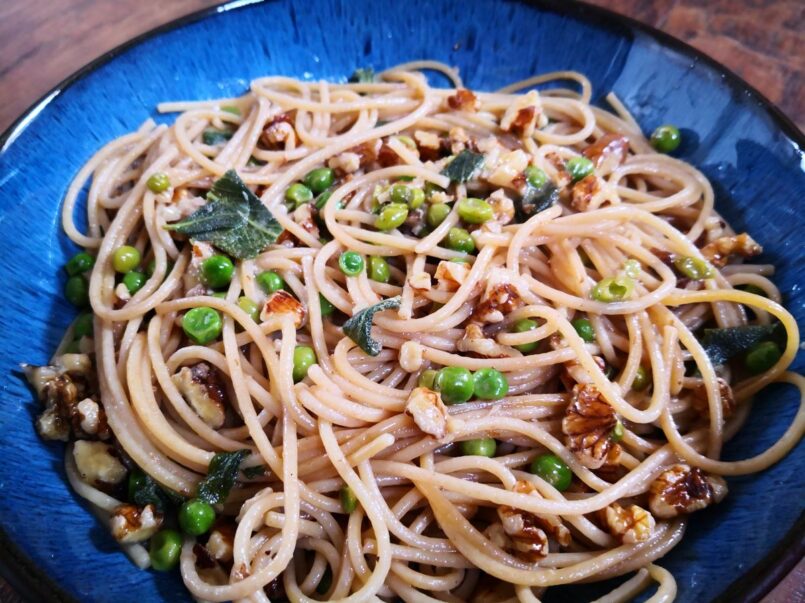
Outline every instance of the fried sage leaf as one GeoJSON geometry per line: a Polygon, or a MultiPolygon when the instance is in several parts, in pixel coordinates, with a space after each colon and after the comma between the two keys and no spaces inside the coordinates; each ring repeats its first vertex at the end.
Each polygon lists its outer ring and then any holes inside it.
{"type": "Polygon", "coordinates": [[[391,309],[399,309],[401,301],[400,295],[382,301],[358,312],[345,322],[342,328],[344,333],[357,344],[366,353],[371,356],[377,356],[382,349],[382,345],[371,337],[371,330],[373,318],[376,313],[391,309]]]}

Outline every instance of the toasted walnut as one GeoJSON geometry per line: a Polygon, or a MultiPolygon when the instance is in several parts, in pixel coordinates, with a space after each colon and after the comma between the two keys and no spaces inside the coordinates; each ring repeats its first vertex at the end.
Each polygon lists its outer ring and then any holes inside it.
{"type": "Polygon", "coordinates": [[[486,323],[502,322],[507,314],[520,307],[523,303],[523,297],[519,275],[503,269],[492,272],[487,281],[485,290],[472,315],[472,321],[486,323]]]}
{"type": "Polygon", "coordinates": [[[306,311],[305,306],[290,293],[283,290],[278,290],[271,294],[266,301],[260,315],[261,322],[285,314],[291,314],[294,318],[294,324],[297,329],[303,325],[306,317],[306,311]]]}
{"type": "Polygon", "coordinates": [[[207,362],[200,362],[190,367],[183,367],[172,379],[177,388],[193,409],[206,424],[215,429],[221,428],[225,420],[225,390],[223,381],[218,370],[207,362]]]}
{"type": "Polygon", "coordinates": [[[611,133],[603,136],[590,145],[582,151],[583,155],[592,161],[599,174],[605,175],[611,172],[627,159],[629,147],[629,139],[625,136],[611,133]]]}
{"type": "Polygon", "coordinates": [[[726,265],[730,255],[738,255],[745,258],[752,257],[761,254],[763,250],[761,246],[756,242],[747,233],[743,233],[733,236],[727,236],[721,237],[704,246],[701,250],[703,256],[712,264],[717,267],[722,267],[726,265]]]}
{"type": "Polygon", "coordinates": [[[439,136],[435,133],[423,130],[416,130],[414,133],[414,138],[417,144],[421,159],[424,161],[434,161],[439,159],[441,155],[442,142],[439,136]]]}
{"type": "Polygon", "coordinates": [[[494,168],[486,179],[491,185],[502,187],[517,188],[517,180],[529,164],[529,156],[523,151],[518,149],[501,154],[494,168]]]}
{"type": "Polygon", "coordinates": [[[463,284],[470,272],[470,268],[467,264],[445,260],[443,260],[438,265],[434,275],[437,282],[436,289],[446,291],[456,291],[463,284]]]}
{"type": "Polygon", "coordinates": [[[183,285],[187,296],[207,294],[207,287],[201,282],[201,266],[205,260],[215,255],[215,251],[212,245],[208,243],[200,241],[193,241],[191,249],[191,258],[187,268],[183,276],[183,285]]]}
{"type": "Polygon", "coordinates": [[[207,550],[214,560],[226,563],[231,562],[233,557],[233,550],[235,531],[235,526],[232,522],[225,520],[218,520],[211,531],[206,546],[207,550]]]}
{"type": "Polygon", "coordinates": [[[260,140],[268,149],[277,149],[283,147],[287,144],[295,144],[295,138],[296,136],[293,124],[293,112],[286,112],[275,116],[266,125],[261,133],[260,140]]]}
{"type": "Polygon", "coordinates": [[[398,356],[400,367],[407,372],[412,373],[417,371],[421,368],[423,361],[423,349],[421,344],[416,341],[410,340],[403,343],[398,356]]]}
{"type": "Polygon", "coordinates": [[[328,167],[341,174],[348,174],[353,173],[359,170],[361,166],[361,157],[357,153],[351,152],[344,152],[332,157],[328,162],[328,167]]]}
{"type": "Polygon", "coordinates": [[[443,438],[446,434],[448,429],[448,411],[441,398],[440,394],[425,387],[416,387],[411,393],[406,403],[405,413],[411,415],[420,430],[439,439],[443,438]]]}
{"type": "Polygon", "coordinates": [[[311,233],[314,237],[318,239],[320,235],[318,227],[314,219],[314,211],[312,203],[306,203],[299,206],[292,214],[293,220],[303,228],[306,232],[311,233]]]}
{"type": "Polygon", "coordinates": [[[105,487],[117,485],[123,481],[127,474],[127,470],[117,456],[115,449],[107,443],[97,441],[79,440],[74,443],[73,450],[73,458],[79,475],[84,482],[96,487],[105,487]]]}
{"type": "Polygon", "coordinates": [[[480,108],[480,101],[473,92],[467,89],[458,89],[455,94],[448,97],[447,100],[447,105],[452,109],[458,111],[477,112],[480,108]]]}
{"type": "Polygon", "coordinates": [[[589,384],[578,384],[573,389],[572,397],[562,423],[562,430],[565,435],[568,447],[585,467],[596,470],[606,463],[616,463],[620,455],[620,446],[611,439],[611,433],[618,421],[614,410],[601,396],[596,388],[589,384]]]}
{"type": "Polygon", "coordinates": [[[636,505],[631,505],[625,508],[617,503],[614,503],[602,510],[602,518],[611,534],[617,537],[625,544],[632,544],[647,540],[651,537],[655,524],[653,516],[646,510],[636,505]]]}
{"type": "Polygon", "coordinates": [[[104,412],[99,403],[90,398],[86,398],[77,404],[75,408],[76,412],[75,417],[79,422],[80,429],[86,434],[93,436],[99,436],[103,433],[108,431],[108,426],[104,412]]]}
{"type": "Polygon", "coordinates": [[[423,271],[408,277],[407,282],[411,288],[418,292],[425,292],[431,290],[432,283],[431,282],[431,277],[429,273],[423,271]]]}
{"type": "Polygon", "coordinates": [[[526,137],[530,137],[536,128],[545,126],[547,123],[547,117],[543,114],[541,101],[538,92],[533,90],[526,94],[518,97],[506,110],[501,119],[500,126],[502,130],[511,132],[519,136],[526,137]]]}
{"type": "MultiPolygon", "coordinates": [[[[731,416],[735,408],[735,401],[733,391],[731,387],[724,378],[718,377],[717,381],[722,407],[722,414],[725,419],[731,416]]],[[[693,389],[692,404],[694,408],[701,414],[705,416],[709,416],[709,403],[705,383],[701,383],[693,389]]]]}
{"type": "Polygon", "coordinates": [[[494,213],[494,221],[502,225],[510,223],[515,218],[515,209],[513,201],[506,195],[503,189],[497,189],[487,198],[487,202],[491,205],[494,213]]]}
{"type": "MultiPolygon", "coordinates": [[[[205,583],[220,586],[226,585],[230,579],[219,563],[205,546],[197,542],[193,548],[193,553],[195,557],[195,564],[197,568],[199,576],[205,583]]],[[[238,581],[246,578],[250,573],[244,564],[242,564],[233,574],[238,576],[238,581]]]]}
{"type": "MultiPolygon", "coordinates": [[[[535,562],[545,557],[549,551],[548,534],[561,546],[566,547],[571,543],[571,534],[556,515],[536,514],[504,505],[498,508],[498,513],[504,532],[511,540],[513,549],[528,561],[535,562]]],[[[532,482],[519,479],[515,484],[512,491],[542,498],[536,487],[532,482]]]]}
{"type": "Polygon", "coordinates": [[[708,475],[700,469],[683,464],[677,464],[660,474],[651,484],[649,490],[649,508],[654,515],[661,518],[671,518],[683,513],[687,514],[703,509],[712,504],[720,502],[728,492],[726,483],[721,477],[708,475]]]}
{"type": "Polygon", "coordinates": [[[460,127],[454,127],[449,130],[446,142],[449,146],[449,152],[453,154],[457,154],[466,149],[474,146],[470,138],[464,129],[460,127]]]}
{"type": "Polygon", "coordinates": [[[495,340],[485,336],[481,327],[477,324],[471,323],[466,328],[463,337],[457,341],[456,346],[459,351],[464,352],[470,352],[482,357],[491,358],[500,358],[510,356],[508,352],[508,348],[499,344],[495,340]]]}
{"type": "Polygon", "coordinates": [[[557,187],[561,189],[567,186],[572,180],[570,175],[565,166],[565,160],[558,154],[554,152],[545,153],[545,158],[556,171],[556,175],[553,180],[557,187]]]}
{"type": "Polygon", "coordinates": [[[572,186],[572,195],[570,205],[575,211],[582,212],[587,211],[595,195],[599,193],[601,189],[600,181],[596,175],[590,174],[572,186]]]}
{"type": "Polygon", "coordinates": [[[389,167],[400,164],[402,160],[398,154],[390,146],[385,143],[384,142],[378,150],[377,159],[378,163],[383,167],[389,167]]]}
{"type": "Polygon", "coordinates": [[[118,542],[125,543],[141,542],[148,539],[158,531],[163,522],[163,515],[157,511],[154,505],[149,504],[142,508],[132,504],[125,504],[117,507],[112,511],[110,518],[110,527],[112,535],[118,542]]]}
{"type": "Polygon", "coordinates": [[[373,162],[376,161],[382,143],[379,138],[372,141],[367,141],[349,149],[347,151],[358,155],[360,159],[360,167],[366,167],[373,162]]]}

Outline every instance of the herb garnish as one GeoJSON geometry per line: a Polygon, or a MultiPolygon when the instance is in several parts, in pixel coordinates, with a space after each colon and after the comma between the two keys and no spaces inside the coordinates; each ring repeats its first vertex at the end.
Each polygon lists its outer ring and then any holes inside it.
{"type": "Polygon", "coordinates": [[[373,68],[369,67],[365,68],[360,68],[356,69],[350,77],[348,81],[351,83],[371,83],[375,81],[375,74],[373,68]]]}
{"type": "Polygon", "coordinates": [[[533,216],[547,209],[555,204],[559,198],[558,190],[555,185],[550,182],[547,182],[539,187],[535,187],[527,183],[521,198],[514,201],[516,213],[517,221],[521,223],[526,221],[533,216]]]}
{"type": "Polygon", "coordinates": [[[777,322],[767,325],[752,325],[724,328],[705,329],[702,338],[702,346],[714,365],[724,364],[730,359],[748,350],[764,340],[784,338],[784,330],[781,323],[777,322]]]}
{"type": "Polygon", "coordinates": [[[243,469],[242,472],[247,479],[252,479],[266,475],[266,467],[263,465],[256,465],[258,466],[248,467],[243,469]]]}
{"type": "Polygon", "coordinates": [[[366,353],[371,356],[377,356],[382,349],[382,345],[371,337],[371,333],[372,321],[375,314],[390,309],[399,309],[401,301],[400,295],[382,301],[358,312],[345,322],[342,328],[344,333],[357,344],[366,353]]]}
{"type": "Polygon", "coordinates": [[[484,163],[484,155],[465,149],[454,157],[446,167],[442,170],[441,174],[449,177],[452,182],[466,182],[473,179],[481,169],[484,163]]]}
{"type": "Polygon", "coordinates": [[[142,507],[150,504],[154,506],[158,512],[164,513],[168,506],[181,504],[184,500],[182,496],[175,492],[161,487],[152,477],[139,469],[135,468],[129,481],[129,501],[137,506],[142,507]]]}
{"type": "Polygon", "coordinates": [[[207,475],[199,484],[196,497],[212,505],[222,503],[226,500],[237,476],[241,461],[248,455],[249,451],[244,449],[233,452],[224,452],[216,453],[210,462],[207,475]]]}
{"type": "Polygon", "coordinates": [[[214,146],[225,142],[232,138],[234,132],[229,130],[220,130],[212,128],[208,128],[203,131],[202,138],[203,143],[210,146],[214,146]]]}
{"type": "Polygon", "coordinates": [[[174,230],[198,240],[207,241],[230,255],[239,259],[253,258],[268,245],[274,242],[282,231],[282,227],[260,200],[243,182],[234,170],[228,170],[213,186],[207,195],[208,203],[183,220],[164,226],[169,230],[174,230]]]}

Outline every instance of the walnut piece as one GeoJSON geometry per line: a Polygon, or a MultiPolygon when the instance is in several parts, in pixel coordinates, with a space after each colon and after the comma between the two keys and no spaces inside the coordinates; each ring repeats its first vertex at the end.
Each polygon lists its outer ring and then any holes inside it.
{"type": "Polygon", "coordinates": [[[455,94],[448,97],[447,100],[447,105],[452,109],[458,111],[477,112],[480,108],[480,101],[473,92],[467,89],[458,89],[455,94]]]}
{"type": "Polygon", "coordinates": [[[478,324],[470,323],[465,329],[463,337],[457,341],[456,346],[459,351],[464,352],[471,352],[479,356],[489,358],[500,358],[510,356],[507,347],[501,345],[491,338],[486,337],[482,329],[478,324]]]}
{"type": "Polygon", "coordinates": [[[738,255],[745,258],[752,257],[761,254],[763,250],[761,246],[753,240],[751,236],[746,233],[742,233],[737,235],[721,237],[704,246],[701,250],[703,256],[713,265],[720,268],[727,264],[730,255],[738,255]]]}
{"type": "Polygon", "coordinates": [[[294,318],[294,324],[297,329],[303,325],[306,317],[306,311],[305,306],[290,293],[283,290],[278,290],[271,294],[266,301],[260,315],[260,320],[263,321],[285,314],[291,314],[294,318]]]}
{"type": "Polygon", "coordinates": [[[617,503],[614,503],[602,510],[603,519],[611,534],[617,537],[625,544],[632,544],[644,541],[651,537],[655,524],[653,516],[646,510],[636,505],[631,505],[625,508],[617,503]]]}
{"type": "Polygon", "coordinates": [[[629,147],[629,139],[625,136],[612,133],[603,136],[583,150],[582,154],[593,162],[594,166],[601,175],[605,175],[611,172],[627,159],[629,147]]]}
{"type": "Polygon", "coordinates": [[[225,390],[223,381],[217,369],[208,363],[200,362],[190,367],[183,367],[172,379],[177,388],[193,409],[206,424],[214,429],[222,428],[225,418],[225,390]]]}
{"type": "Polygon", "coordinates": [[[232,522],[225,520],[218,520],[213,527],[206,545],[206,549],[212,558],[218,561],[226,563],[231,562],[233,557],[233,550],[235,531],[235,526],[232,522]]]}
{"type": "Polygon", "coordinates": [[[501,119],[500,126],[502,130],[509,131],[518,136],[524,137],[528,137],[532,136],[535,129],[543,127],[547,124],[547,117],[543,114],[541,101],[538,92],[533,90],[524,95],[518,96],[516,100],[506,109],[501,119]]]}
{"type": "Polygon", "coordinates": [[[293,112],[286,112],[275,116],[266,125],[261,133],[260,140],[268,149],[273,150],[283,148],[287,144],[294,144],[296,135],[293,124],[293,112]]]}
{"type": "Polygon", "coordinates": [[[489,323],[495,323],[503,321],[506,315],[523,305],[523,296],[521,292],[519,275],[508,270],[501,269],[492,272],[487,281],[485,290],[471,317],[474,322],[489,323]]]}
{"type": "Polygon", "coordinates": [[[677,464],[660,474],[651,484],[649,490],[649,508],[656,517],[665,518],[671,518],[683,513],[690,513],[703,509],[712,504],[720,502],[726,495],[728,490],[726,483],[721,477],[708,475],[700,469],[683,464],[677,464]]]}
{"type": "Polygon", "coordinates": [[[518,149],[501,154],[490,174],[486,178],[489,183],[495,186],[502,187],[517,188],[517,180],[525,170],[529,163],[529,156],[523,151],[518,149]]]}
{"type": "Polygon", "coordinates": [[[614,410],[602,397],[596,388],[590,384],[577,384],[573,389],[572,397],[562,423],[562,430],[566,437],[566,444],[584,466],[591,469],[597,469],[604,465],[617,463],[621,451],[620,447],[610,436],[618,420],[614,410]]]}
{"type": "Polygon", "coordinates": [[[417,387],[411,393],[406,403],[405,412],[411,416],[420,430],[440,440],[446,435],[448,427],[448,411],[441,398],[440,394],[425,387],[417,387]]]}
{"type": "MultiPolygon", "coordinates": [[[[546,556],[549,551],[549,534],[560,546],[565,547],[571,543],[571,536],[569,531],[556,515],[537,514],[504,505],[498,508],[498,513],[504,533],[511,539],[512,549],[525,559],[532,562],[538,561],[546,556]]],[[[513,487],[514,492],[526,494],[542,498],[535,485],[527,480],[518,480],[513,487]]]]}
{"type": "Polygon", "coordinates": [[[121,483],[127,474],[127,470],[118,457],[114,448],[106,443],[97,441],[79,440],[74,443],[72,454],[77,470],[82,481],[90,485],[103,488],[121,483]]]}
{"type": "MultiPolygon", "coordinates": [[[[725,419],[732,415],[735,408],[735,403],[733,391],[731,387],[724,378],[718,377],[717,382],[721,400],[723,418],[725,419]]],[[[707,391],[704,383],[701,383],[692,390],[693,395],[691,401],[695,410],[704,416],[709,416],[709,403],[707,395],[707,391]]]]}
{"type": "Polygon", "coordinates": [[[467,264],[445,260],[441,260],[437,267],[434,276],[437,282],[436,289],[444,291],[456,291],[463,284],[470,272],[470,268],[467,264]]]}
{"type": "Polygon", "coordinates": [[[505,225],[511,222],[515,216],[515,209],[513,201],[506,195],[503,189],[497,189],[487,198],[487,202],[491,205],[494,213],[494,221],[501,225],[505,225]]]}
{"type": "Polygon", "coordinates": [[[163,515],[157,511],[154,505],[149,504],[142,508],[132,504],[125,504],[117,507],[112,511],[110,518],[110,527],[112,535],[118,542],[125,543],[141,542],[148,539],[158,531],[163,522],[163,515]]]}
{"type": "Polygon", "coordinates": [[[582,212],[587,211],[594,196],[600,192],[601,188],[599,179],[596,175],[590,174],[572,186],[571,199],[570,205],[576,212],[582,212]]]}

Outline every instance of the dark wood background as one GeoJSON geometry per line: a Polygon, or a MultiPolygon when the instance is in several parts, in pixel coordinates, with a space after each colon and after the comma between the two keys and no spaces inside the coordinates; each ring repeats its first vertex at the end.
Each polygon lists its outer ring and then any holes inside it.
{"type": "MultiPolygon", "coordinates": [[[[75,70],[126,40],[173,19],[219,2],[204,0],[0,0],[0,131],[4,130],[32,103],[75,70]]],[[[727,66],[759,90],[805,130],[805,0],[590,0],[596,3],[655,26],[693,45],[727,66]]],[[[805,603],[805,560],[762,602],[765,603],[805,603]]],[[[0,578],[0,602],[18,603],[19,599],[0,578]]]]}

